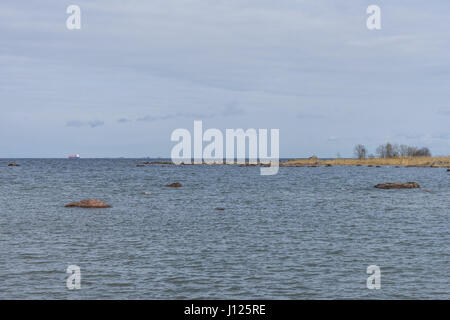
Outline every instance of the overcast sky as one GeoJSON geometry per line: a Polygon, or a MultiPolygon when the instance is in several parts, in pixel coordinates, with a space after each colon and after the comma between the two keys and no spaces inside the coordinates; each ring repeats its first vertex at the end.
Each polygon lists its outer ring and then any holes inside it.
{"type": "Polygon", "coordinates": [[[0,8],[0,157],[63,157],[76,152],[85,157],[169,157],[174,143],[170,141],[170,133],[177,128],[193,129],[193,120],[203,120],[203,128],[280,128],[280,153],[282,157],[306,157],[314,154],[321,157],[351,156],[354,144],[364,143],[373,154],[377,145],[388,141],[429,147],[433,154],[450,154],[450,0],[419,1],[355,0],[351,1],[297,0],[171,0],[126,1],[120,0],[29,1],[1,0],[0,8]],[[382,30],[370,31],[366,28],[366,8],[372,4],[381,6],[382,30]],[[81,7],[81,30],[68,30],[66,8],[73,3],[81,7]]]}

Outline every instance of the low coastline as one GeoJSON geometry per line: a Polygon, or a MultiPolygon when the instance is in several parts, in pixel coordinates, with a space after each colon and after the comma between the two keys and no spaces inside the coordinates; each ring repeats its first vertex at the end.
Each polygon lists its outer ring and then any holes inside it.
{"type": "Polygon", "coordinates": [[[446,168],[450,168],[450,156],[440,156],[438,157],[406,157],[384,158],[349,159],[339,158],[322,160],[318,158],[313,157],[306,159],[294,159],[281,163],[280,166],[375,166],[391,166],[414,167],[425,167],[446,168]]]}
{"type": "MultiPolygon", "coordinates": [[[[372,167],[383,166],[406,167],[420,167],[443,168],[450,168],[450,156],[439,156],[437,157],[406,157],[384,158],[371,158],[359,159],[345,158],[323,159],[315,157],[307,158],[303,159],[299,158],[295,159],[287,159],[279,162],[279,167],[300,167],[305,166],[309,167],[328,166],[365,166],[372,167]]],[[[152,165],[156,164],[167,165],[175,164],[169,160],[163,161],[148,161],[137,163],[137,166],[152,165]]],[[[263,164],[258,161],[256,164],[249,163],[247,159],[245,163],[237,162],[230,164],[245,166],[270,166],[267,164],[263,164]]],[[[204,162],[200,164],[190,163],[181,163],[181,165],[206,165],[229,164],[224,161],[223,163],[218,163],[204,162]]]]}

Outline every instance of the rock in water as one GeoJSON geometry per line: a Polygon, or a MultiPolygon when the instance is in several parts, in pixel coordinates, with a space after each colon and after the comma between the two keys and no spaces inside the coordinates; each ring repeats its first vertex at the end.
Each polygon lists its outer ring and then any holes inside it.
{"type": "Polygon", "coordinates": [[[177,188],[178,187],[182,187],[182,184],[178,182],[177,182],[170,184],[166,185],[166,187],[173,187],[177,188]]]}
{"type": "Polygon", "coordinates": [[[64,206],[67,207],[71,207],[90,208],[108,208],[112,207],[110,205],[98,200],[94,199],[86,199],[79,202],[73,202],[66,205],[64,206]]]}
{"type": "Polygon", "coordinates": [[[215,209],[215,210],[222,211],[226,210],[224,209],[226,208],[218,207],[216,208],[215,209]]]}
{"type": "Polygon", "coordinates": [[[405,183],[384,183],[376,185],[375,188],[386,189],[407,189],[420,188],[419,184],[418,184],[414,182],[409,182],[405,183]]]}
{"type": "Polygon", "coordinates": [[[20,166],[20,164],[18,164],[15,162],[11,162],[7,165],[11,167],[14,166],[20,166]]]}

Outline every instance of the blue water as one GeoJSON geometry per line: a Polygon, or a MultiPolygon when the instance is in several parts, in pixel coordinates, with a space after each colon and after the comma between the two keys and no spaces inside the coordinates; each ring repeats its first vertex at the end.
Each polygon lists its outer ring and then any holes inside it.
{"type": "Polygon", "coordinates": [[[322,167],[316,168],[284,167],[274,176],[260,176],[259,168],[232,166],[173,166],[151,165],[136,168],[137,160],[129,159],[65,160],[15,159],[21,167],[7,167],[9,159],[2,159],[0,166],[0,299],[232,299],[307,299],[352,298],[375,299],[450,299],[450,200],[450,175],[445,169],[419,168],[322,167]],[[64,208],[65,203],[94,197],[113,205],[108,209],[64,208]],[[81,290],[66,289],[66,269],[70,264],[81,267],[81,290]],[[366,286],[366,267],[377,264],[381,270],[381,290],[369,290],[366,286]],[[411,190],[380,190],[372,187],[378,182],[419,182],[422,188],[411,190]],[[177,181],[184,185],[180,188],[168,188],[163,185],[177,181]]]}

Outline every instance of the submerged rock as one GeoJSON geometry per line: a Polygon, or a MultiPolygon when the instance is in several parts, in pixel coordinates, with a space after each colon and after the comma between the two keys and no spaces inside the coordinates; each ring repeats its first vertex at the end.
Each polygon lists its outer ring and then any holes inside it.
{"type": "Polygon", "coordinates": [[[94,199],[86,199],[79,202],[73,202],[66,205],[64,206],[67,207],[71,207],[90,208],[108,208],[112,207],[110,205],[98,200],[94,199]]]}
{"type": "Polygon", "coordinates": [[[15,162],[11,162],[7,165],[11,167],[14,166],[20,166],[20,164],[18,164],[15,162]]]}
{"type": "Polygon", "coordinates": [[[177,188],[178,187],[182,187],[182,184],[178,182],[174,182],[174,183],[166,185],[166,187],[173,187],[177,188]]]}
{"type": "Polygon", "coordinates": [[[407,189],[420,188],[419,184],[418,184],[414,182],[409,182],[405,183],[384,183],[376,185],[375,188],[384,189],[407,189]]]}

